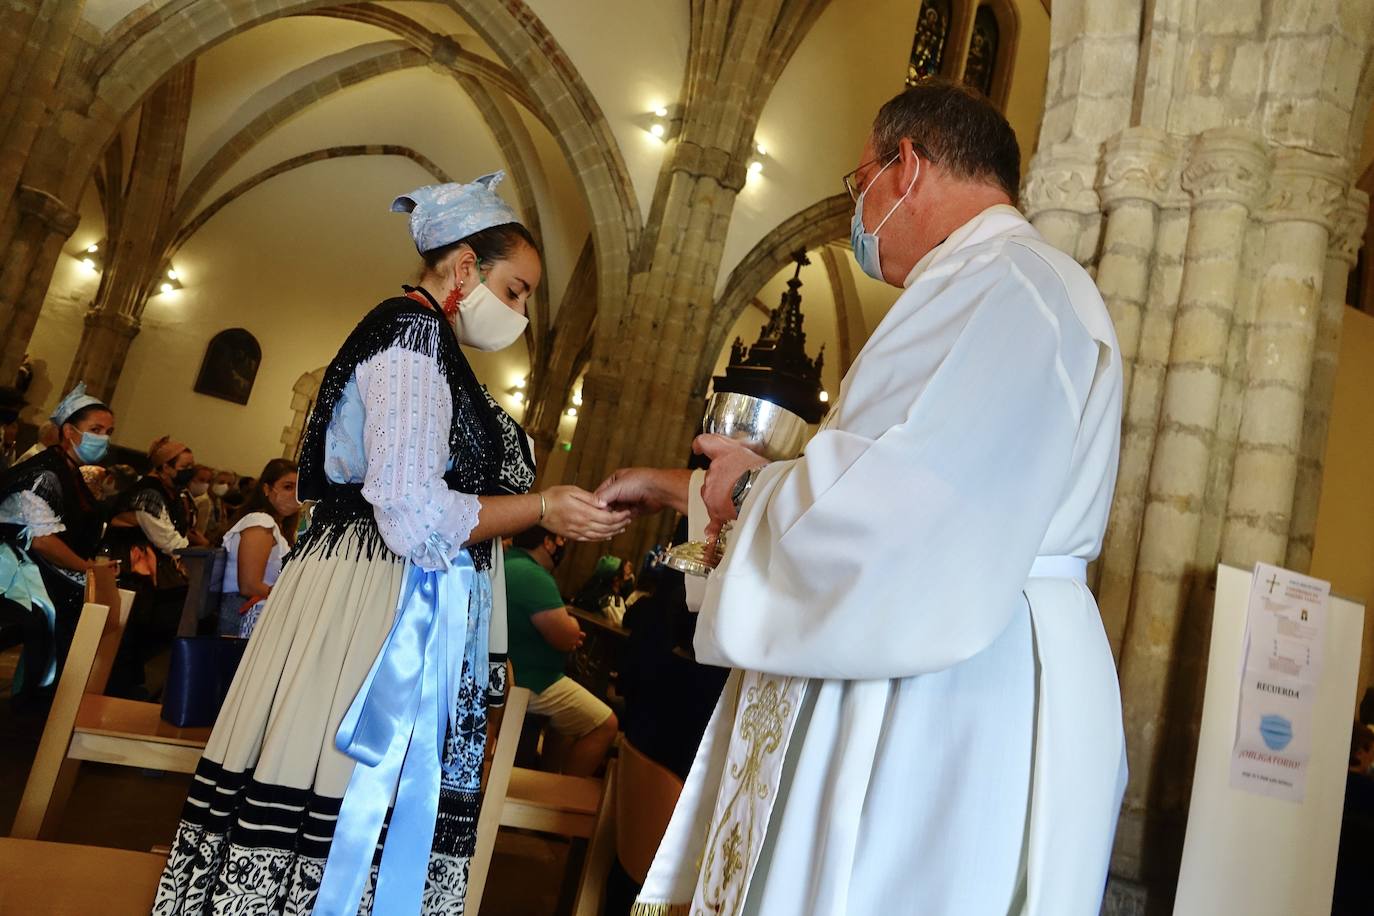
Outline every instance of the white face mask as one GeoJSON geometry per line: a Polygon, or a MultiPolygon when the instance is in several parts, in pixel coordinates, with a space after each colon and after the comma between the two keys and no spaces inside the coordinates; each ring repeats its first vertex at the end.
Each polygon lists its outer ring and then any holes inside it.
{"type": "Polygon", "coordinates": [[[206,494],[210,486],[208,482],[200,481],[193,481],[188,486],[188,492],[194,497],[199,497],[206,494]]]}
{"type": "Polygon", "coordinates": [[[211,492],[217,497],[223,497],[229,491],[229,485],[226,483],[217,483],[211,488],[211,492]]]}
{"type": "Polygon", "coordinates": [[[462,344],[484,351],[496,351],[508,347],[521,337],[528,324],[528,318],[516,312],[502,301],[483,284],[479,284],[461,300],[454,322],[456,334],[462,344]]]}

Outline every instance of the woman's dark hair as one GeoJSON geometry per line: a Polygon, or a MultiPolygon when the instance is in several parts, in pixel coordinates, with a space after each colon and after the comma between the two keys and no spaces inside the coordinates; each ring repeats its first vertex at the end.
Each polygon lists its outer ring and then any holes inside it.
{"type": "Polygon", "coordinates": [[[110,413],[113,417],[113,412],[109,407],[102,403],[94,403],[81,408],[74,412],[63,421],[61,426],[78,424],[95,412],[105,412],[110,413]]]}
{"type": "Polygon", "coordinates": [[[453,251],[465,243],[472,249],[479,262],[488,263],[508,259],[522,243],[537,251],[539,247],[530,233],[521,223],[511,222],[483,229],[457,241],[426,252],[422,256],[426,269],[433,270],[453,251]]]}
{"type": "Polygon", "coordinates": [[[257,481],[236,516],[236,521],[253,512],[263,512],[277,520],[288,542],[294,544],[299,514],[299,510],[288,517],[283,518],[278,516],[277,511],[266,495],[266,488],[273,485],[288,474],[297,473],[298,467],[296,463],[287,459],[280,458],[270,460],[263,469],[257,481]]]}

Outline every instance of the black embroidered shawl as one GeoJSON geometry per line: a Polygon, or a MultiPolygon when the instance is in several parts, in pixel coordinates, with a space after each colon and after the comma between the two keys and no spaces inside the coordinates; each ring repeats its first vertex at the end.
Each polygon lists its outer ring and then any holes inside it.
{"type": "Polygon", "coordinates": [[[15,493],[31,490],[48,505],[64,525],[66,530],[57,534],[58,538],[80,557],[90,558],[96,555],[102,526],[102,519],[99,506],[76,465],[62,449],[53,446],[0,474],[0,502],[15,493]]]}
{"type": "MultiPolygon", "coordinates": [[[[370,558],[379,550],[387,550],[377,529],[371,507],[362,498],[360,485],[332,483],[324,472],[326,435],[340,398],[358,366],[393,347],[401,347],[435,359],[449,386],[453,406],[449,442],[453,469],[443,477],[450,490],[482,496],[526,493],[534,482],[534,464],[525,433],[480,384],[462,352],[453,330],[432,298],[421,290],[435,307],[427,308],[407,296],[384,300],[357,325],[326,370],[317,399],[306,425],[299,462],[299,498],[317,500],[310,526],[292,553],[292,558],[320,551],[329,556],[349,531],[357,532],[363,553],[370,558]]],[[[477,569],[490,568],[490,543],[474,544],[469,548],[477,569]]]]}

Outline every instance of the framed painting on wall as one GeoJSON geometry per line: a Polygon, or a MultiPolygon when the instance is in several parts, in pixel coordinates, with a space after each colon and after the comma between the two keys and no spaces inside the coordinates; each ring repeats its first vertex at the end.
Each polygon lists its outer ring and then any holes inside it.
{"type": "Polygon", "coordinates": [[[194,388],[196,392],[219,398],[243,405],[247,404],[261,360],[261,347],[253,335],[245,329],[235,328],[222,331],[212,338],[207,349],[194,388]]]}

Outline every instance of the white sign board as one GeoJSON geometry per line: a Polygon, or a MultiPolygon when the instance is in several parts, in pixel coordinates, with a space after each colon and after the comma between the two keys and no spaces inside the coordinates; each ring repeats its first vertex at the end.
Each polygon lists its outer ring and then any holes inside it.
{"type": "Polygon", "coordinates": [[[1253,573],[1222,565],[1219,569],[1203,713],[1184,851],[1173,916],[1216,916],[1227,912],[1255,916],[1329,916],[1363,633],[1363,606],[1334,596],[1329,601],[1311,708],[1304,792],[1299,800],[1277,799],[1232,786],[1232,763],[1237,740],[1247,648],[1247,621],[1253,573]]]}
{"type": "Polygon", "coordinates": [[[1327,582],[1262,563],[1256,566],[1251,582],[1246,623],[1246,650],[1240,680],[1241,695],[1231,767],[1231,787],[1297,802],[1304,797],[1315,698],[1321,674],[1330,586],[1327,582]]]}

